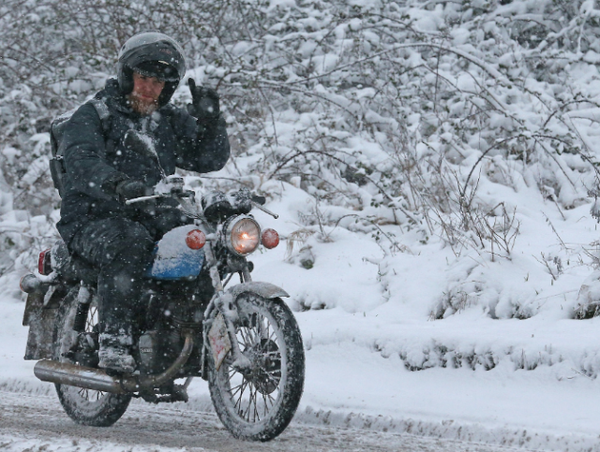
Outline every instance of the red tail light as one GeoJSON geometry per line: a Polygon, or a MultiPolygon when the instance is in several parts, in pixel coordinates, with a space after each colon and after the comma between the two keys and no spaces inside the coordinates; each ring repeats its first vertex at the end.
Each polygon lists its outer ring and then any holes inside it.
{"type": "Polygon", "coordinates": [[[187,235],[185,240],[187,246],[191,249],[197,250],[202,249],[206,242],[206,236],[202,231],[198,229],[193,230],[189,231],[187,235]]]}
{"type": "Polygon", "coordinates": [[[51,261],[51,256],[50,249],[47,249],[39,253],[38,266],[38,272],[42,275],[48,275],[52,272],[51,261]]]}
{"type": "Polygon", "coordinates": [[[261,237],[261,241],[263,245],[268,249],[274,248],[278,245],[280,240],[277,231],[271,228],[264,230],[261,237]]]}

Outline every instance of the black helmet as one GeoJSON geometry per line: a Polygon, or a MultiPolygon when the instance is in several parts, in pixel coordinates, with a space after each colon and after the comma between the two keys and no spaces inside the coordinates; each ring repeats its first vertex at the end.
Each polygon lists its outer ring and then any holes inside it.
{"type": "Polygon", "coordinates": [[[186,65],[182,49],[178,43],[167,35],[156,32],[144,32],[133,36],[126,41],[119,53],[117,67],[117,78],[120,89],[123,94],[129,94],[133,89],[133,71],[165,81],[165,86],[158,100],[159,105],[163,106],[168,103],[179,83],[185,74],[186,65]]]}

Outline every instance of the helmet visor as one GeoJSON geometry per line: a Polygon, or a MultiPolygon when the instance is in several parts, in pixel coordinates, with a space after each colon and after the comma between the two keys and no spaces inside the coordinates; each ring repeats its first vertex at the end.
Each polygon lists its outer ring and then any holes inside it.
{"type": "Polygon", "coordinates": [[[178,82],[180,78],[177,69],[172,66],[168,63],[164,61],[147,61],[139,64],[131,68],[136,72],[144,76],[157,78],[159,80],[167,82],[178,82]]]}

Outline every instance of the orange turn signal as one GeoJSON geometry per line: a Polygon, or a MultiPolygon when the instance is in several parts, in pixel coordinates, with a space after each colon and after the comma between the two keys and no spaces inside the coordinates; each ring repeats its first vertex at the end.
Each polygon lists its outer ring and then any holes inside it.
{"type": "Polygon", "coordinates": [[[196,229],[193,230],[189,231],[186,237],[185,241],[187,246],[191,249],[197,250],[202,249],[206,242],[206,237],[202,230],[196,229]]]}
{"type": "Polygon", "coordinates": [[[261,238],[262,243],[265,248],[270,249],[274,248],[278,245],[280,240],[277,231],[271,228],[268,228],[263,231],[261,238]]]}

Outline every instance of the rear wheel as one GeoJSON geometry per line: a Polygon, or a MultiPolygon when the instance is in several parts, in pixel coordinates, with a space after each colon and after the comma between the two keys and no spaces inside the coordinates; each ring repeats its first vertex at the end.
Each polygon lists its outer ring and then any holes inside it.
{"type": "MultiPolygon", "coordinates": [[[[89,304],[80,304],[77,300],[78,288],[73,288],[61,303],[61,308],[58,316],[54,344],[54,357],[56,361],[77,364],[87,367],[97,367],[98,359],[98,342],[97,338],[98,314],[95,299],[89,304]]],[[[75,422],[83,425],[103,427],[112,425],[125,413],[132,396],[128,394],[113,394],[61,384],[56,384],[56,390],[60,401],[65,411],[75,422]]]]}
{"type": "Polygon", "coordinates": [[[237,438],[248,440],[268,441],[280,434],[292,420],[297,408],[303,391],[305,362],[302,340],[299,328],[288,306],[280,299],[267,299],[252,293],[244,293],[236,301],[240,320],[235,326],[237,343],[244,358],[242,363],[235,363],[231,350],[217,370],[212,356],[208,358],[209,368],[209,384],[211,396],[216,412],[227,429],[237,438]]]}

